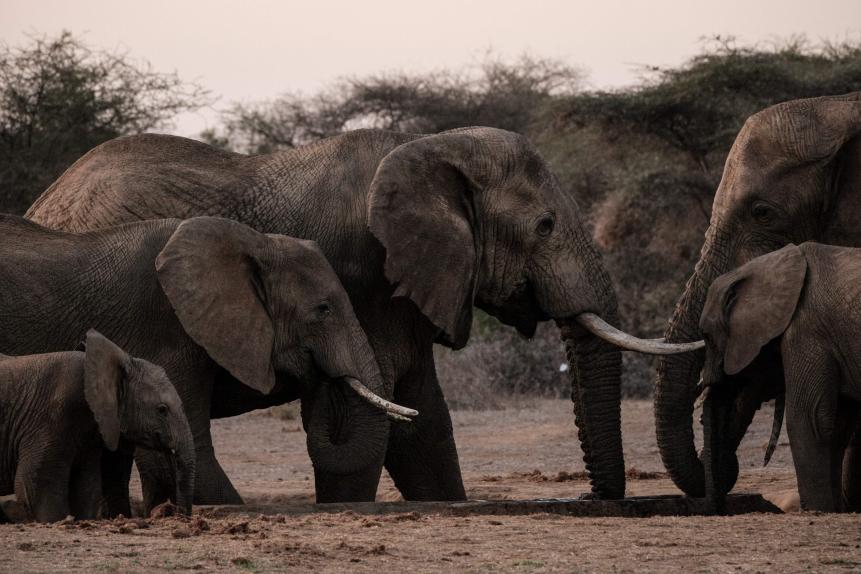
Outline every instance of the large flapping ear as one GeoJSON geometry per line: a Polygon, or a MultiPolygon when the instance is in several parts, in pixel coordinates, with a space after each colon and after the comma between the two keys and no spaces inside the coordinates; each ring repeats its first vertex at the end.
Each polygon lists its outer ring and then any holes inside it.
{"type": "Polygon", "coordinates": [[[266,244],[266,236],[238,222],[214,217],[197,217],[181,223],[156,259],[156,265],[159,281],[184,329],[193,340],[206,350],[212,359],[249,387],[265,394],[274,387],[275,379],[271,356],[274,342],[274,328],[266,305],[260,266],[255,256],[266,244]]]}
{"type": "Polygon", "coordinates": [[[94,415],[101,435],[107,448],[113,452],[118,446],[120,435],[119,398],[131,364],[131,359],[123,350],[95,330],[89,330],[86,336],[85,373],[84,387],[85,398],[94,415]]]}
{"type": "Polygon", "coordinates": [[[381,161],[370,188],[368,218],[371,231],[386,249],[385,273],[389,281],[396,285],[394,296],[408,296],[441,332],[442,341],[454,348],[463,348],[469,337],[481,250],[477,240],[479,221],[477,194],[481,193],[491,176],[488,154],[478,137],[467,130],[418,138],[397,147],[381,161]]]}
{"type": "Polygon", "coordinates": [[[764,111],[765,117],[771,120],[766,124],[778,130],[777,136],[784,145],[785,149],[797,160],[802,162],[832,159],[848,141],[861,134],[861,92],[855,92],[850,94],[795,100],[776,105],[764,111]]]}
{"type": "Polygon", "coordinates": [[[722,298],[729,327],[729,334],[724,355],[724,371],[730,375],[737,374],[754,360],[763,346],[786,330],[795,311],[806,277],[807,263],[804,255],[797,246],[791,244],[779,250],[754,259],[736,270],[719,278],[712,287],[718,290],[732,289],[732,293],[722,298]]]}

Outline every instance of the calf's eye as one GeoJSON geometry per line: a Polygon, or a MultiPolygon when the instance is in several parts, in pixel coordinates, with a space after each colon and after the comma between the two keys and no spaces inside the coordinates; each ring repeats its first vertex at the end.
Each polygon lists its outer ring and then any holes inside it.
{"type": "Polygon", "coordinates": [[[169,410],[168,406],[163,403],[158,405],[157,409],[159,413],[159,414],[163,415],[167,415],[167,414],[169,410]]]}
{"type": "Polygon", "coordinates": [[[551,214],[545,214],[537,221],[535,229],[537,234],[542,237],[546,237],[550,235],[554,228],[555,224],[555,220],[551,214]]]}

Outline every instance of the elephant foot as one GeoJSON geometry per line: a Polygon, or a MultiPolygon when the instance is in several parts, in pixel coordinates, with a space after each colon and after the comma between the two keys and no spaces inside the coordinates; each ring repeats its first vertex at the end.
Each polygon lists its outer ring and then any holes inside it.
{"type": "Polygon", "coordinates": [[[453,436],[447,436],[428,447],[418,440],[416,436],[391,436],[385,463],[386,468],[405,500],[412,501],[465,501],[466,497],[453,436]]]}
{"type": "Polygon", "coordinates": [[[197,451],[194,503],[196,505],[240,505],[245,503],[230,481],[223,469],[215,458],[213,450],[210,448],[197,451]]]}

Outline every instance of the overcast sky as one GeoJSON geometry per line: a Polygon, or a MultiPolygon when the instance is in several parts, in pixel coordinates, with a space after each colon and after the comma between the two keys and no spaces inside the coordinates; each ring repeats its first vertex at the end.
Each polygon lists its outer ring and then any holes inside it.
{"type": "MultiPolygon", "coordinates": [[[[134,57],[149,60],[158,71],[177,71],[184,79],[197,81],[220,98],[215,107],[223,107],[233,100],[248,101],[274,97],[285,91],[311,92],[338,77],[394,70],[418,71],[475,64],[489,48],[502,57],[514,57],[526,51],[535,56],[558,58],[584,69],[593,87],[616,87],[636,81],[638,65],[674,65],[699,51],[702,37],[717,34],[737,36],[743,42],[765,42],[795,34],[805,34],[812,40],[861,39],[861,0],[480,0],[341,0],[279,0],[0,0],[0,40],[12,45],[24,42],[27,34],[55,34],[67,28],[95,47],[126,51],[134,57]]],[[[214,109],[181,118],[175,132],[191,136],[218,119],[214,109]]]]}

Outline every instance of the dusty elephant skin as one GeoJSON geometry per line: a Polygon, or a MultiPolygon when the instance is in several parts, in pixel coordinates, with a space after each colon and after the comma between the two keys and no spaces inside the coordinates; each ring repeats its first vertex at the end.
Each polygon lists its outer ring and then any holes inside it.
{"type": "Polygon", "coordinates": [[[49,522],[60,520],[71,514],[78,519],[97,518],[102,494],[101,458],[104,451],[128,450],[137,446],[169,453],[175,466],[177,489],[175,496],[178,506],[187,514],[191,512],[195,470],[195,456],[192,436],[179,396],[162,368],[143,360],[131,357],[96,331],[87,332],[85,352],[72,351],[15,357],[0,355],[0,495],[16,494],[18,502],[24,505],[35,520],[49,522]]]}
{"type": "MultiPolygon", "coordinates": [[[[710,224],[698,263],[677,305],[666,334],[667,341],[685,341],[700,338],[699,320],[708,288],[717,277],[757,257],[789,244],[815,240],[826,244],[861,247],[861,137],[861,92],[846,95],[790,101],[766,109],[750,117],[737,137],[727,159],[722,179],[715,197],[710,224]]],[[[656,435],[662,459],[675,484],[690,496],[705,495],[704,472],[693,441],[693,410],[704,354],[699,352],[665,358],[659,362],[655,391],[656,435]]]]}
{"type": "MultiPolygon", "coordinates": [[[[734,483],[739,465],[734,453],[762,401],[785,393],[787,424],[802,509],[825,511],[861,511],[861,417],[861,342],[856,335],[861,329],[861,313],[847,302],[858,301],[861,296],[861,250],[808,243],[790,246],[757,258],[716,280],[710,288],[700,324],[708,344],[703,378],[709,393],[704,409],[704,430],[707,489],[719,508],[734,483]],[[744,384],[759,386],[758,393],[744,392],[744,384]]],[[[776,444],[782,421],[782,397],[776,410],[771,445],[776,444]]],[[[773,446],[766,451],[766,461],[773,451],[773,446]]]]}
{"type": "MultiPolygon", "coordinates": [[[[242,387],[260,403],[275,404],[302,397],[307,416],[309,453],[316,466],[345,474],[382,461],[389,431],[385,411],[366,403],[341,380],[346,377],[362,382],[372,391],[383,392],[381,378],[369,346],[339,281],[314,243],[276,235],[264,235],[234,221],[210,217],[140,222],[79,235],[49,230],[21,218],[0,215],[0,352],[21,355],[73,349],[91,326],[122,345],[130,353],[163,366],[180,395],[194,438],[197,466],[194,503],[242,503],[240,498],[215,458],[210,437],[210,412],[239,408],[217,392],[218,387],[242,387]],[[323,385],[307,385],[321,375],[333,380],[323,385]]],[[[174,466],[160,454],[140,449],[135,453],[148,509],[173,495],[174,466]]],[[[128,483],[133,458],[126,452],[118,451],[103,458],[107,485],[123,485],[106,493],[109,514],[129,514],[128,483]]]]}
{"type": "MultiPolygon", "coordinates": [[[[391,434],[385,465],[405,498],[415,500],[464,499],[464,490],[448,411],[435,373],[432,350],[434,340],[458,349],[468,341],[474,304],[531,337],[538,321],[554,319],[561,325],[573,366],[572,399],[595,495],[611,498],[624,496],[625,481],[620,428],[620,351],[587,332],[573,319],[585,312],[595,312],[611,324],[617,323],[617,299],[599,256],[580,221],[578,208],[531,144],[520,135],[492,128],[466,128],[428,136],[361,129],[293,150],[252,157],[225,152],[195,141],[170,136],[144,135],[117,139],[95,148],[73,165],[32,206],[27,217],[50,227],[79,231],[139,219],[216,214],[236,219],[259,230],[312,239],[318,243],[345,286],[376,355],[390,397],[421,412],[413,426],[396,425],[391,434]]],[[[316,473],[319,501],[347,501],[341,485],[345,477],[316,473]]],[[[380,467],[346,481],[377,485],[380,467]]]]}

